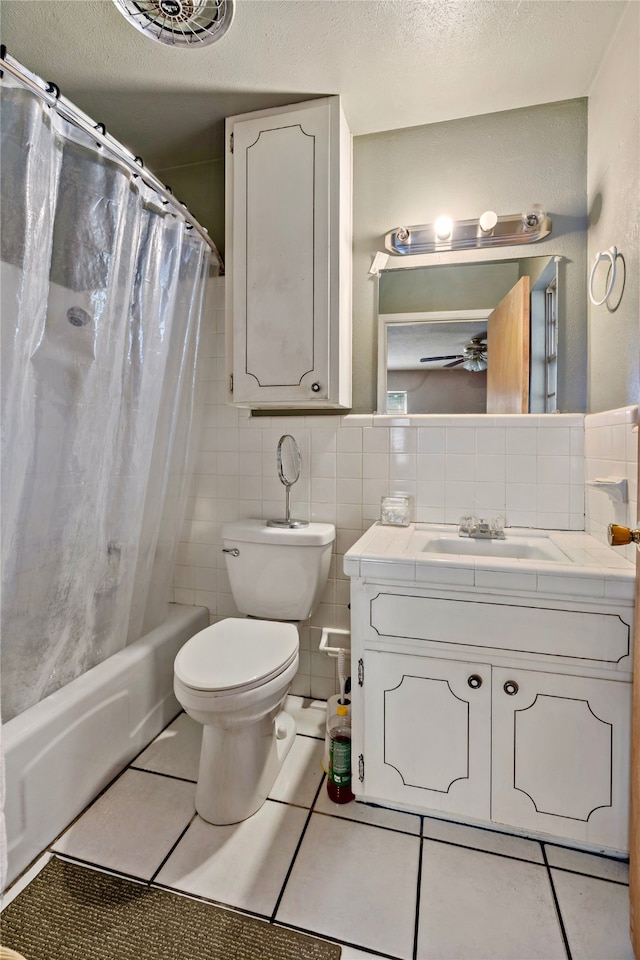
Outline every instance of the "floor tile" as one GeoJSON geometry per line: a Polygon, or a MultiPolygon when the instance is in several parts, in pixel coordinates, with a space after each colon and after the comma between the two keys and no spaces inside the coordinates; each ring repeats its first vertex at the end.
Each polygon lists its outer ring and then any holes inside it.
{"type": "Polygon", "coordinates": [[[324,746],[321,741],[303,736],[296,736],[295,740],[279,774],[269,794],[270,799],[278,800],[307,807],[311,807],[323,773],[321,762],[324,746]]]}
{"type": "Polygon", "coordinates": [[[634,955],[629,936],[629,913],[628,888],[624,885],[553,869],[551,872],[573,960],[633,960],[634,955]]]}
{"type": "Polygon", "coordinates": [[[478,851],[424,840],[417,956],[422,960],[541,960],[561,960],[566,954],[546,868],[540,865],[513,860],[478,851]]]}
{"type": "Polygon", "coordinates": [[[149,880],[194,815],[195,784],[136,770],[127,770],[66,832],[53,846],[53,850],[109,869],[149,880]]]}
{"type": "Polygon", "coordinates": [[[272,914],[308,815],[303,809],[267,800],[257,813],[239,824],[220,826],[211,825],[197,817],[156,878],[157,883],[182,891],[268,916],[272,914]]]}
{"type": "Polygon", "coordinates": [[[332,815],[359,822],[396,830],[417,835],[420,835],[420,820],[419,816],[355,801],[344,804],[336,804],[327,797],[326,782],[314,806],[314,812],[332,815]]]}
{"type": "Polygon", "coordinates": [[[277,913],[278,920],[366,949],[379,950],[407,960],[412,957],[413,949],[419,845],[418,838],[314,813],[307,829],[277,913]]]}
{"type": "Polygon", "coordinates": [[[484,851],[503,855],[538,863],[544,863],[540,842],[471,826],[432,818],[425,818],[423,822],[423,837],[433,840],[438,840],[484,851]]]}
{"type": "Polygon", "coordinates": [[[569,848],[545,844],[545,850],[549,864],[553,867],[557,867],[606,880],[629,884],[629,865],[627,861],[618,860],[589,853],[569,848]]]}
{"type": "Polygon", "coordinates": [[[132,766],[139,769],[144,769],[190,780],[197,781],[203,727],[186,714],[182,713],[133,761],[132,766]]]}
{"type": "Polygon", "coordinates": [[[324,741],[326,722],[326,702],[294,696],[287,696],[285,703],[285,710],[292,715],[297,724],[297,733],[308,736],[322,738],[324,741]]]}

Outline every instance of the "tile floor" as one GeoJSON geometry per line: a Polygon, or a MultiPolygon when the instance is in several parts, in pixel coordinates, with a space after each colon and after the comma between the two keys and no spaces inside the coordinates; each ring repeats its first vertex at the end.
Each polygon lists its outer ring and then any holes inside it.
{"type": "Polygon", "coordinates": [[[622,862],[545,843],[445,821],[354,803],[338,807],[328,800],[320,761],[323,749],[324,712],[321,704],[291,697],[288,705],[298,721],[298,736],[267,802],[255,816],[238,825],[217,827],[203,822],[193,811],[201,728],[181,714],[120,776],[51,847],[51,851],[94,866],[239,909],[343,944],[343,960],[384,957],[396,960],[568,960],[634,960],[628,934],[628,868],[622,862]]]}

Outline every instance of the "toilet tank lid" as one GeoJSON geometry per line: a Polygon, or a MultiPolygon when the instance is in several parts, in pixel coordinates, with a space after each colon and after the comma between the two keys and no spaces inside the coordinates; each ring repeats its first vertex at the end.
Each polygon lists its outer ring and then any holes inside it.
{"type": "Polygon", "coordinates": [[[223,525],[222,534],[224,540],[286,545],[315,546],[329,544],[335,540],[335,528],[333,524],[327,523],[310,523],[307,527],[291,529],[266,526],[266,521],[257,519],[246,519],[223,525]]]}

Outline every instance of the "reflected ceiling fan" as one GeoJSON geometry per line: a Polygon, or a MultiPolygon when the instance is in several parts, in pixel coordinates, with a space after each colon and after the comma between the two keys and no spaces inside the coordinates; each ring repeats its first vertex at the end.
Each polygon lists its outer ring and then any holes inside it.
{"type": "Polygon", "coordinates": [[[486,370],[488,365],[487,356],[487,343],[485,339],[481,337],[474,337],[463,348],[463,352],[455,355],[449,355],[420,358],[420,363],[434,362],[448,360],[453,361],[444,365],[443,369],[453,368],[460,365],[465,369],[471,372],[480,372],[486,370]]]}

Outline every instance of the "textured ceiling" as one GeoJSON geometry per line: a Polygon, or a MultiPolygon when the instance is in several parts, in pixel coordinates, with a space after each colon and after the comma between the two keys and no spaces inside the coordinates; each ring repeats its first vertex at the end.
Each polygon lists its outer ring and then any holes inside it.
{"type": "Polygon", "coordinates": [[[11,55],[48,80],[54,80],[65,94],[155,168],[197,162],[223,155],[223,117],[255,109],[339,92],[354,136],[586,95],[626,3],[603,0],[424,0],[237,0],[236,16],[229,32],[216,44],[198,49],[170,48],[147,39],[127,23],[109,0],[2,0],[0,7],[2,40],[11,55]]]}

